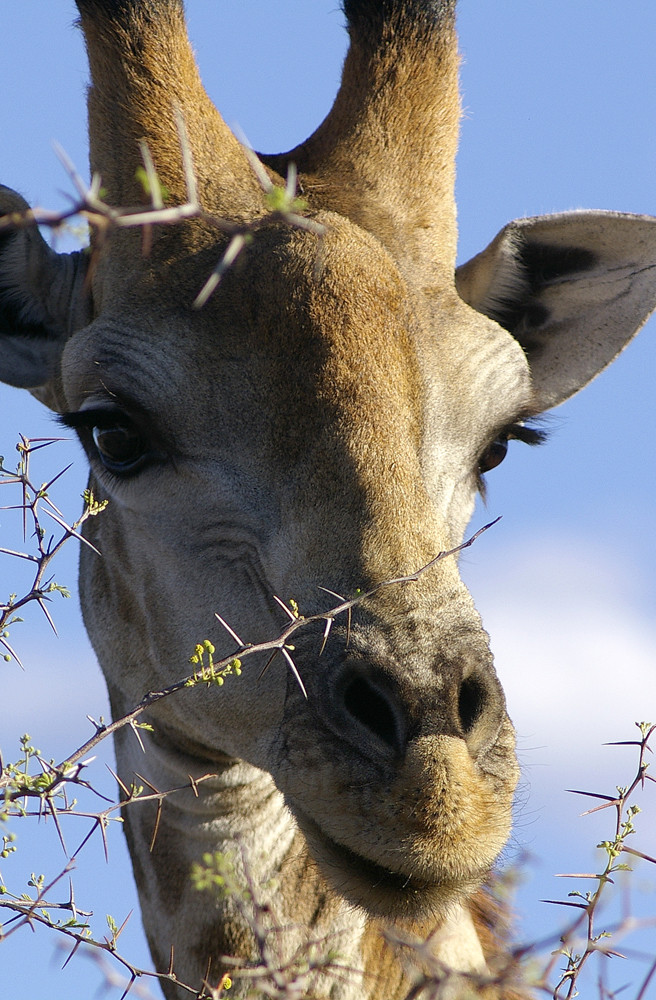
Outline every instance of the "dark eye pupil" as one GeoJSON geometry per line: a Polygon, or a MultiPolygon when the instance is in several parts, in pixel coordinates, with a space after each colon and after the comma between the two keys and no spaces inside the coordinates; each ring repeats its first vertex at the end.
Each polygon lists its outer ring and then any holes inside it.
{"type": "Polygon", "coordinates": [[[93,439],[100,457],[106,467],[114,471],[124,471],[137,465],[142,459],[145,453],[144,444],[140,436],[134,428],[118,424],[115,426],[103,428],[97,426],[93,428],[93,439]]]}
{"type": "Polygon", "coordinates": [[[506,456],[508,447],[508,440],[506,436],[500,436],[490,445],[481,458],[479,465],[479,472],[484,473],[500,465],[506,456]]]}

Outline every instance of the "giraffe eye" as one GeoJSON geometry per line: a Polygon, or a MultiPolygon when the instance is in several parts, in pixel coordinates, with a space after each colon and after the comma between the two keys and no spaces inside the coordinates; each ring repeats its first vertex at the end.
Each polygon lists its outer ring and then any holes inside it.
{"type": "Polygon", "coordinates": [[[509,425],[501,432],[497,436],[485,450],[479,459],[478,468],[479,476],[499,466],[507,456],[509,440],[517,440],[529,445],[537,445],[543,443],[547,436],[545,431],[531,426],[522,419],[509,425]]]}
{"type": "Polygon", "coordinates": [[[92,436],[97,453],[102,463],[107,470],[119,475],[135,471],[144,464],[149,455],[149,449],[136,427],[128,422],[121,422],[117,421],[114,425],[95,425],[92,429],[92,436]]]}
{"type": "Polygon", "coordinates": [[[508,450],[508,434],[502,434],[497,437],[488,447],[482,455],[479,461],[479,473],[483,474],[487,472],[501,464],[505,458],[508,450]]]}
{"type": "Polygon", "coordinates": [[[150,434],[145,434],[143,428],[144,420],[137,421],[115,406],[109,407],[92,407],[77,412],[63,414],[58,418],[62,424],[77,431],[88,453],[96,456],[107,471],[117,476],[128,476],[138,471],[147,464],[165,460],[165,452],[155,447],[150,434]]]}

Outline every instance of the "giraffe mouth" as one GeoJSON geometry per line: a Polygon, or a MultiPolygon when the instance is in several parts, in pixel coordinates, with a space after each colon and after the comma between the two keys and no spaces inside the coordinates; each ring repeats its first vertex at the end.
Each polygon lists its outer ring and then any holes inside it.
{"type": "Polygon", "coordinates": [[[442,916],[457,902],[479,887],[482,878],[474,877],[456,882],[434,881],[386,867],[341,844],[329,836],[312,820],[295,810],[298,823],[306,839],[310,852],[323,876],[349,903],[364,909],[374,916],[387,919],[402,917],[413,919],[442,916]]]}

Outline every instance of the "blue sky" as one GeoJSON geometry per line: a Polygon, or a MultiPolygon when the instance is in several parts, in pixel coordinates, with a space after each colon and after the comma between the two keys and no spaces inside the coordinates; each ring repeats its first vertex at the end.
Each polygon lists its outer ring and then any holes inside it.
{"type": "MultiPolygon", "coordinates": [[[[565,891],[553,872],[592,870],[597,862],[590,847],[610,833],[610,819],[578,819],[583,806],[563,789],[573,787],[610,792],[629,777],[632,764],[626,753],[600,744],[631,738],[634,720],[656,717],[656,535],[654,530],[656,323],[652,320],[611,368],[549,418],[550,441],[543,449],[515,447],[504,466],[490,475],[488,507],[476,513],[475,525],[502,513],[503,521],[462,558],[463,571],[487,625],[519,738],[524,775],[512,847],[532,854],[518,904],[518,933],[523,939],[557,927],[557,917],[540,900],[565,891]]],[[[541,5],[509,0],[500,5],[462,0],[460,15],[464,116],[458,165],[460,260],[473,256],[509,219],[572,208],[604,208],[656,215],[656,8],[651,0],[619,5],[607,1],[557,0],[541,5]]],[[[190,30],[207,89],[230,124],[239,126],[255,147],[272,152],[290,147],[311,132],[328,110],[337,86],[346,41],[336,0],[241,0],[237,3],[188,0],[190,30]]],[[[32,0],[3,9],[0,179],[40,206],[60,208],[71,185],[51,148],[55,139],[86,174],[85,59],[72,2],[32,0]]],[[[103,686],[73,600],[54,607],[61,637],[54,641],[35,613],[13,634],[28,671],[3,664],[0,747],[11,758],[19,734],[28,730],[47,753],[62,757],[89,733],[85,715],[108,714],[103,686]]],[[[22,931],[1,946],[3,975],[29,992],[47,981],[50,1000],[87,1000],[102,980],[92,962],[76,959],[60,974],[50,938],[22,931]]],[[[119,922],[136,903],[119,830],[112,831],[109,867],[95,844],[75,881],[80,902],[94,907],[99,934],[109,911],[119,922]]],[[[19,431],[33,437],[57,433],[46,412],[22,393],[0,389],[0,454],[10,455],[19,431]]],[[[52,830],[34,827],[28,834],[18,827],[20,852],[0,869],[7,882],[18,885],[20,870],[55,872],[62,862],[52,830]]],[[[37,477],[47,479],[48,469],[75,462],[55,498],[72,517],[85,481],[83,457],[73,441],[59,446],[37,477]]],[[[639,875],[634,907],[656,917],[656,874],[644,868],[639,875]]],[[[122,947],[137,962],[148,962],[136,912],[122,947]]],[[[656,810],[651,805],[635,845],[656,854],[656,810]]],[[[644,966],[635,960],[616,971],[614,983],[638,981],[644,966]]],[[[17,547],[16,523],[4,515],[0,545],[17,547]]],[[[76,576],[73,548],[56,576],[72,585],[76,576]]],[[[2,590],[13,589],[14,564],[0,560],[2,590]]],[[[632,944],[656,953],[656,927],[632,944]]]]}

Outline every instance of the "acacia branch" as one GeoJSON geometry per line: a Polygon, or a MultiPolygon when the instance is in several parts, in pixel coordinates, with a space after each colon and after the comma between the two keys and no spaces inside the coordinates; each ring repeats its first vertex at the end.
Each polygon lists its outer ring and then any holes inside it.
{"type": "MultiPolygon", "coordinates": [[[[291,638],[297,631],[319,622],[331,622],[338,616],[350,611],[385,588],[416,582],[440,561],[457,554],[470,546],[486,531],[498,522],[498,518],[476,531],[472,536],[458,546],[440,552],[424,566],[410,574],[383,581],[366,591],[344,600],[329,610],[306,617],[301,615],[295,616],[275,638],[258,643],[243,643],[237,646],[233,652],[212,664],[215,675],[227,670],[236,662],[258,653],[271,652],[285,652],[291,638]]],[[[106,737],[127,725],[134,725],[141,715],[154,704],[186,688],[192,687],[206,680],[202,673],[196,671],[165,687],[146,693],[134,709],[110,723],[95,723],[96,733],[74,752],[54,767],[53,787],[73,767],[91,752],[106,737]]],[[[9,798],[12,802],[26,794],[24,790],[18,789],[10,793],[9,798]]],[[[0,788],[6,786],[10,779],[4,775],[0,780],[0,788]]],[[[208,676],[207,681],[211,682],[214,676],[208,676]]]]}

